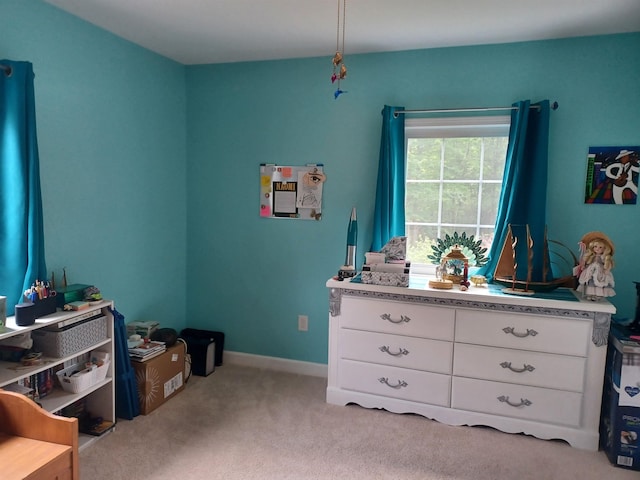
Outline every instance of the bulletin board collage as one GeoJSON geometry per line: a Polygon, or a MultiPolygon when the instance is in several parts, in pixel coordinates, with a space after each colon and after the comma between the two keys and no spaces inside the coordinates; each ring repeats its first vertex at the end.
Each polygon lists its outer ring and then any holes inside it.
{"type": "Polygon", "coordinates": [[[320,220],[322,215],[322,197],[323,185],[326,179],[322,164],[308,164],[304,166],[284,166],[273,164],[260,164],[260,216],[266,218],[280,218],[314,220],[320,220]]]}

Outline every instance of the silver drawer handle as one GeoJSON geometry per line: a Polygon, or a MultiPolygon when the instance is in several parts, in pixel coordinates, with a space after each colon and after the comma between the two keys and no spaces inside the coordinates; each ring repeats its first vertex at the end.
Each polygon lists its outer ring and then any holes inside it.
{"type": "Polygon", "coordinates": [[[399,324],[404,322],[407,323],[412,320],[407,316],[403,315],[401,315],[399,320],[396,320],[392,319],[391,315],[387,313],[386,313],[379,316],[383,319],[395,324],[399,324]]]}
{"type": "Polygon", "coordinates": [[[390,347],[386,346],[381,346],[380,345],[379,350],[388,354],[395,357],[398,357],[402,355],[408,355],[409,351],[403,348],[399,348],[399,350],[396,354],[390,351],[390,347]]]}
{"type": "Polygon", "coordinates": [[[539,333],[538,332],[532,329],[528,329],[527,328],[526,333],[517,333],[513,327],[506,327],[502,330],[507,334],[511,334],[519,338],[524,338],[528,336],[535,336],[539,333]]]}
{"type": "Polygon", "coordinates": [[[530,400],[521,398],[520,403],[514,403],[510,401],[508,396],[501,396],[496,398],[501,402],[506,403],[511,406],[514,407],[518,407],[529,406],[533,404],[530,400]]]}
{"type": "Polygon", "coordinates": [[[389,380],[385,377],[382,377],[378,379],[380,383],[384,383],[385,384],[391,388],[398,389],[408,386],[407,382],[399,380],[398,381],[397,385],[393,385],[389,384],[389,380]]]}
{"type": "Polygon", "coordinates": [[[522,373],[527,371],[530,372],[534,371],[536,369],[532,365],[524,364],[522,369],[511,366],[511,362],[507,362],[505,361],[500,364],[503,368],[507,368],[516,373],[522,373]]]}

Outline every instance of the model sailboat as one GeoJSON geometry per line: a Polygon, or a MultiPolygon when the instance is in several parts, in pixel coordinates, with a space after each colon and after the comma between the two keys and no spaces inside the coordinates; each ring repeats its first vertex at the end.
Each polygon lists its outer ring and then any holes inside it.
{"type": "MultiPolygon", "coordinates": [[[[537,248],[542,258],[537,269],[534,263],[535,257],[534,244],[529,225],[519,226],[518,234],[514,233],[513,225],[509,224],[503,246],[496,267],[493,280],[507,288],[502,289],[504,293],[522,295],[532,295],[537,292],[552,290],[561,286],[572,287],[575,280],[572,273],[558,278],[553,278],[550,266],[550,260],[549,241],[546,228],[543,235],[541,248],[537,248]]],[[[578,261],[573,254],[574,266],[578,261]]]]}

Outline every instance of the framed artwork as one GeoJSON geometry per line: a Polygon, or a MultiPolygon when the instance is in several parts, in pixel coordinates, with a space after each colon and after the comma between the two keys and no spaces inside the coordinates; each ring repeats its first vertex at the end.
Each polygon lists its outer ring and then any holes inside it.
{"type": "Polygon", "coordinates": [[[621,146],[619,147],[590,147],[587,158],[587,171],[585,185],[585,204],[637,204],[639,168],[638,155],[640,151],[640,146],[621,146]]]}

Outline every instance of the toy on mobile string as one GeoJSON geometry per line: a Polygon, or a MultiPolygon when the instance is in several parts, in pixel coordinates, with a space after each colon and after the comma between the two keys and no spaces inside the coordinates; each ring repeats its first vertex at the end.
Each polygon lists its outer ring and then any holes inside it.
{"type": "Polygon", "coordinates": [[[331,82],[334,83],[337,81],[337,88],[334,93],[334,99],[337,99],[342,94],[347,92],[341,89],[340,84],[341,80],[345,79],[347,74],[347,69],[344,63],[344,52],[345,24],[346,4],[346,0],[338,0],[338,17],[337,24],[336,47],[336,52],[332,60],[333,70],[331,77],[331,82]],[[342,1],[342,32],[340,26],[340,5],[342,1]],[[342,44],[340,46],[340,33],[342,33],[342,44]]]}

